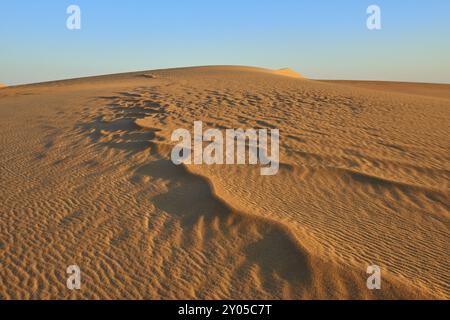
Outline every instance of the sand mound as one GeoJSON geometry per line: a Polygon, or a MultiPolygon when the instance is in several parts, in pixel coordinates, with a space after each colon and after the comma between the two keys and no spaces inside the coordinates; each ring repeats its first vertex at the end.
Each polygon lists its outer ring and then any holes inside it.
{"type": "Polygon", "coordinates": [[[285,68],[281,69],[274,71],[275,74],[287,76],[295,78],[303,78],[303,76],[297,72],[289,68],[285,68]]]}
{"type": "Polygon", "coordinates": [[[267,69],[218,66],[147,71],[9,88],[0,94],[0,164],[2,184],[0,191],[0,297],[5,299],[22,298],[185,299],[348,298],[450,298],[448,287],[448,246],[450,218],[449,193],[450,176],[448,134],[450,103],[440,97],[414,95],[283,77],[267,69]],[[170,161],[171,133],[178,128],[191,129],[195,120],[202,120],[207,128],[280,128],[280,172],[274,176],[261,176],[259,167],[244,165],[235,166],[175,165],[170,161]],[[367,265],[378,264],[382,270],[382,289],[373,291],[366,288],[367,265]],[[67,266],[77,264],[82,271],[82,290],[70,291],[66,288],[67,266]]]}

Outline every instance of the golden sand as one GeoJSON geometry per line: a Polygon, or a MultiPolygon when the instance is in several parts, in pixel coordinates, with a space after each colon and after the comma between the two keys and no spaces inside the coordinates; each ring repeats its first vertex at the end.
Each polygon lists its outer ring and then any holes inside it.
{"type": "Polygon", "coordinates": [[[256,68],[219,66],[150,71],[4,88],[0,93],[0,161],[1,175],[0,204],[0,299],[57,299],[68,298],[137,299],[211,298],[242,299],[449,298],[449,271],[450,85],[434,85],[362,82],[341,83],[312,81],[300,78],[289,70],[277,71],[256,68]],[[170,161],[171,133],[176,128],[190,128],[197,119],[210,128],[280,128],[280,170],[276,176],[260,176],[258,167],[246,165],[222,166],[191,165],[176,166],[170,161]],[[375,263],[382,268],[382,290],[367,290],[366,267],[375,263]],[[66,267],[75,264],[81,268],[82,290],[71,291],[66,288],[66,267]]]}

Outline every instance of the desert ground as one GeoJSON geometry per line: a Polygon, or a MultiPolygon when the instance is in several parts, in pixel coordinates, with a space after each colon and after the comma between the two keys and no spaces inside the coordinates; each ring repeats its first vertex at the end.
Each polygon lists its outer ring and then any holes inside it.
{"type": "Polygon", "coordinates": [[[212,66],[148,71],[0,88],[0,299],[429,299],[450,299],[450,294],[450,137],[450,85],[359,81],[322,81],[305,79],[289,69],[278,71],[247,67],[212,66]],[[171,133],[178,128],[190,129],[197,119],[209,128],[278,128],[280,132],[280,166],[277,176],[262,176],[257,165],[174,165],[169,158],[172,148],[171,133]],[[373,263],[381,267],[383,284],[380,290],[368,290],[366,268],[373,263]],[[81,270],[81,290],[69,290],[66,286],[68,265],[78,265],[81,270]]]}

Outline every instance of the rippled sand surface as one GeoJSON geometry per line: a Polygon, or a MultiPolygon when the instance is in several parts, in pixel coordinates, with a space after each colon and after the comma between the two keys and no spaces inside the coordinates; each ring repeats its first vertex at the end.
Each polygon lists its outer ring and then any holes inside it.
{"type": "Polygon", "coordinates": [[[0,89],[0,299],[64,299],[68,298],[119,299],[217,299],[303,299],[450,298],[449,278],[450,200],[450,85],[367,82],[322,82],[303,79],[289,70],[275,71],[245,67],[199,67],[133,73],[80,79],[0,89]],[[205,128],[276,128],[280,130],[280,169],[276,176],[260,176],[260,166],[240,165],[174,165],[169,158],[172,148],[171,133],[178,128],[192,129],[193,121],[203,121],[205,128]],[[380,265],[382,272],[382,290],[368,290],[366,268],[372,264],[380,265]],[[76,264],[81,268],[81,290],[71,291],[66,288],[67,266],[76,264]]]}

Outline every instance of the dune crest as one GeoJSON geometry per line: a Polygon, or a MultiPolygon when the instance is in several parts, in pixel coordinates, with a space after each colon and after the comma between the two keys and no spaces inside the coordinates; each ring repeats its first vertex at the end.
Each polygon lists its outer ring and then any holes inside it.
{"type": "Polygon", "coordinates": [[[304,78],[301,74],[290,68],[281,68],[283,69],[275,70],[274,73],[276,74],[291,77],[295,78],[299,78],[303,79],[304,78]]]}

